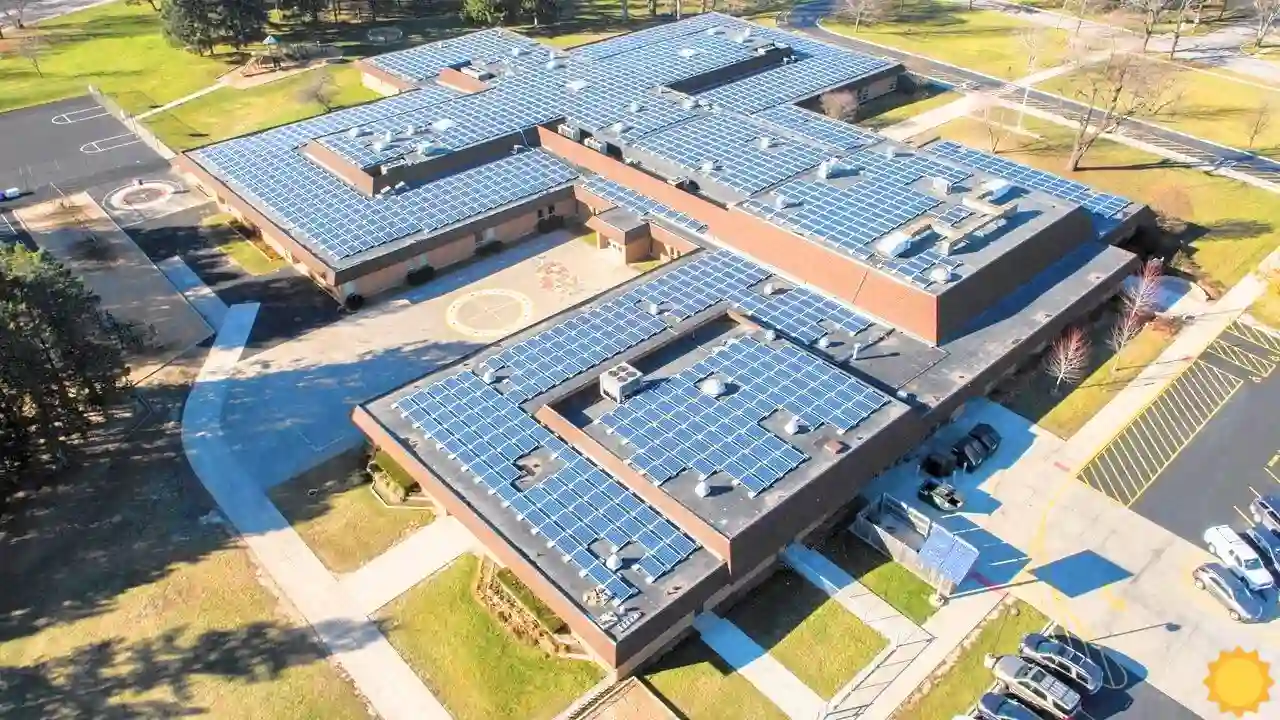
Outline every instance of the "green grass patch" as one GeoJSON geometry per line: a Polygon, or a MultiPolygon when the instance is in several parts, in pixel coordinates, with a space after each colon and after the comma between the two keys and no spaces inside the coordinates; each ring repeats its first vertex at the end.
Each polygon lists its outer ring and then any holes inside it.
{"type": "Polygon", "coordinates": [[[1087,376],[1074,388],[1065,384],[1055,389],[1055,381],[1038,367],[1030,368],[1012,383],[1002,404],[1060,437],[1068,440],[1104,407],[1168,347],[1174,336],[1167,328],[1151,323],[1128,343],[1120,353],[1115,353],[1107,342],[1113,317],[1109,314],[1089,328],[1092,348],[1087,376]]]}
{"type": "Polygon", "coordinates": [[[351,484],[346,476],[320,481],[305,476],[276,486],[269,491],[269,497],[302,538],[328,568],[335,573],[350,572],[381,554],[419,528],[428,524],[434,519],[431,510],[408,507],[387,507],[376,497],[367,483],[351,484]]]}
{"type": "Polygon", "coordinates": [[[382,449],[378,449],[374,455],[374,461],[387,475],[391,481],[402,488],[406,494],[418,488],[418,483],[411,475],[382,449]]]}
{"type": "Polygon", "coordinates": [[[869,25],[863,24],[855,34],[853,21],[833,16],[823,20],[823,27],[833,32],[896,48],[1006,79],[1020,78],[1032,72],[1061,64],[1067,56],[1069,33],[1061,30],[1039,26],[1008,13],[991,10],[967,10],[964,5],[943,0],[907,0],[901,7],[895,2],[885,21],[869,25]],[[1029,62],[1031,48],[1022,38],[1026,33],[1036,37],[1036,60],[1033,68],[1029,62]]]}
{"type": "Polygon", "coordinates": [[[498,570],[496,576],[498,581],[520,604],[524,606],[547,631],[554,634],[562,632],[566,627],[566,623],[544,603],[506,567],[498,570]]]}
{"type": "Polygon", "coordinates": [[[285,260],[268,249],[264,249],[242,234],[231,215],[226,213],[220,213],[204,218],[201,222],[204,236],[250,275],[265,275],[285,266],[285,260]]]}
{"type": "Polygon", "coordinates": [[[695,637],[684,640],[641,676],[649,687],[686,720],[785,720],[786,715],[747,680],[738,674],[701,640],[695,637]]]}
{"type": "Polygon", "coordinates": [[[887,645],[888,641],[823,592],[790,569],[778,571],[733,608],[726,616],[821,697],[829,699],[871,661],[887,645]]]}
{"type": "Polygon", "coordinates": [[[457,720],[535,720],[552,718],[603,677],[602,669],[592,663],[556,658],[517,640],[474,599],[472,588],[478,565],[477,557],[465,554],[457,562],[398,598],[378,614],[379,623],[390,641],[457,720]]]}
{"type": "Polygon", "coordinates": [[[176,99],[214,83],[218,76],[231,69],[226,56],[202,57],[170,46],[161,35],[159,15],[145,3],[131,5],[116,2],[68,14],[29,28],[27,32],[43,38],[47,46],[40,59],[41,76],[28,60],[11,52],[0,53],[0,112],[86,94],[86,85],[92,84],[115,97],[128,112],[137,113],[176,99]]]}
{"type": "Polygon", "coordinates": [[[935,590],[927,583],[905,567],[879,552],[858,538],[850,531],[841,529],[828,538],[818,549],[823,555],[840,567],[904,615],[919,625],[923,625],[938,609],[929,601],[935,590]]]}
{"type": "MultiPolygon", "coordinates": [[[[1263,155],[1280,158],[1280,87],[1268,87],[1265,81],[1218,70],[1202,70],[1173,65],[1155,60],[1149,61],[1173,73],[1175,101],[1156,115],[1145,119],[1176,130],[1263,155]],[[1251,142],[1250,137],[1253,126],[1257,124],[1260,112],[1271,116],[1251,142]]],[[[1053,78],[1037,86],[1041,89],[1071,98],[1074,90],[1083,86],[1087,71],[1077,72],[1053,78]]]]}
{"type": "MultiPolygon", "coordinates": [[[[1066,171],[1074,129],[1028,117],[1024,126],[1038,138],[1012,134],[1002,143],[1000,153],[1003,157],[1067,177],[1106,192],[1113,193],[1156,207],[1192,224],[1190,250],[1193,259],[1206,278],[1227,288],[1235,284],[1280,244],[1280,204],[1270,192],[1192,168],[1185,167],[1119,143],[1101,139],[1085,157],[1080,171],[1066,171]]],[[[990,147],[985,123],[972,118],[962,118],[940,126],[935,133],[985,151],[990,147]]],[[[1016,115],[1011,112],[1005,124],[1016,124],[1016,115]]]]}
{"type": "Polygon", "coordinates": [[[999,655],[1013,653],[1024,634],[1041,631],[1048,622],[1048,618],[1033,607],[1021,601],[1015,601],[1011,606],[1003,606],[999,614],[983,625],[973,643],[963,650],[957,660],[934,683],[925,694],[901,706],[894,715],[895,720],[949,720],[968,711],[993,681],[990,671],[983,666],[983,658],[987,653],[999,655]]]}
{"type": "Polygon", "coordinates": [[[877,131],[899,123],[933,109],[944,106],[962,98],[960,93],[950,91],[938,85],[927,84],[914,92],[893,92],[870,101],[859,106],[859,125],[877,131]]]}
{"type": "Polygon", "coordinates": [[[1265,291],[1250,307],[1249,312],[1258,320],[1277,330],[1280,330],[1280,272],[1275,272],[1267,279],[1265,291]]]}
{"type": "Polygon", "coordinates": [[[328,73],[334,85],[331,106],[335,109],[374,100],[380,96],[362,85],[359,71],[352,65],[335,65],[315,69],[259,86],[243,89],[224,87],[160,114],[149,117],[143,121],[172,150],[181,151],[323,114],[326,110],[321,104],[306,96],[306,90],[316,82],[317,73],[328,73]]]}

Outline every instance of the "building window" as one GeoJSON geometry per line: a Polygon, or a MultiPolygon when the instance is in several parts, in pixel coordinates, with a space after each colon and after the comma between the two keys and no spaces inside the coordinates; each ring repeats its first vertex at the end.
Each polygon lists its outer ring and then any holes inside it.
{"type": "Polygon", "coordinates": [[[491,227],[485,229],[482,234],[482,242],[488,243],[489,242],[493,242],[496,238],[496,232],[495,228],[491,227]]]}
{"type": "Polygon", "coordinates": [[[552,216],[556,214],[555,205],[549,205],[546,210],[547,216],[552,216]]]}
{"type": "Polygon", "coordinates": [[[537,215],[538,219],[542,219],[544,216],[544,210],[540,207],[537,211],[537,215]]]}

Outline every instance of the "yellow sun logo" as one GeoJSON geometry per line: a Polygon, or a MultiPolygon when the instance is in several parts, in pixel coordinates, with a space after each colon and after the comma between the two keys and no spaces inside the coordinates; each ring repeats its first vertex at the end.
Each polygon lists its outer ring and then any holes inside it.
{"type": "Polygon", "coordinates": [[[1245,714],[1258,712],[1262,703],[1270,699],[1269,689],[1274,683],[1269,674],[1269,663],[1262,661],[1257,651],[1247,652],[1238,647],[1231,651],[1223,651],[1216,660],[1209,664],[1209,674],[1204,682],[1209,690],[1209,700],[1218,704],[1221,712],[1234,714],[1238,719],[1245,714]]]}

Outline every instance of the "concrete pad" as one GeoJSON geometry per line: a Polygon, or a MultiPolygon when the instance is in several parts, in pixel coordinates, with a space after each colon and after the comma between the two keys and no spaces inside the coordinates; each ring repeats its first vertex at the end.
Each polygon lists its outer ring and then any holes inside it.
{"type": "Polygon", "coordinates": [[[201,315],[212,328],[220,327],[227,311],[227,306],[195,273],[178,255],[155,264],[158,268],[174,286],[201,315]]]}
{"type": "Polygon", "coordinates": [[[340,577],[339,582],[365,614],[371,615],[417,584],[450,564],[458,557],[476,547],[476,539],[452,516],[436,520],[356,570],[340,577]]]}
{"type": "Polygon", "coordinates": [[[127,357],[130,367],[129,380],[138,382],[212,334],[213,329],[166,277],[97,204],[84,192],[67,197],[64,208],[61,201],[50,201],[19,209],[17,213],[38,246],[63,263],[101,298],[101,307],[120,320],[133,323],[146,333],[155,328],[145,350],[127,357]]]}
{"type": "Polygon", "coordinates": [[[694,625],[704,642],[741,675],[749,681],[792,720],[815,720],[825,715],[826,702],[731,622],[707,611],[695,618],[694,625]]]}

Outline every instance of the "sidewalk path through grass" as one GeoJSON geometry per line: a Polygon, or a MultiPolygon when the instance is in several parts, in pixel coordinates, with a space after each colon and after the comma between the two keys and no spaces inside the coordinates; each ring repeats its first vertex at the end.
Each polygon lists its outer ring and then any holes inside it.
{"type": "Polygon", "coordinates": [[[694,626],[703,641],[742,676],[749,681],[792,720],[814,720],[824,716],[826,703],[819,696],[733,623],[711,612],[705,612],[695,619],[694,626]]]}
{"type": "Polygon", "coordinates": [[[365,613],[372,614],[423,580],[447,566],[462,554],[476,546],[475,538],[453,517],[445,517],[417,530],[410,536],[358,569],[340,577],[340,583],[365,613]]]}
{"type": "Polygon", "coordinates": [[[228,378],[240,356],[257,316],[257,303],[237,305],[229,309],[204,366],[184,406],[182,437],[184,450],[197,476],[241,535],[261,567],[309,623],[332,655],[379,716],[387,720],[445,720],[451,717],[347,591],[335,579],[285,519],[221,439],[222,407],[226,399],[228,378]]]}

